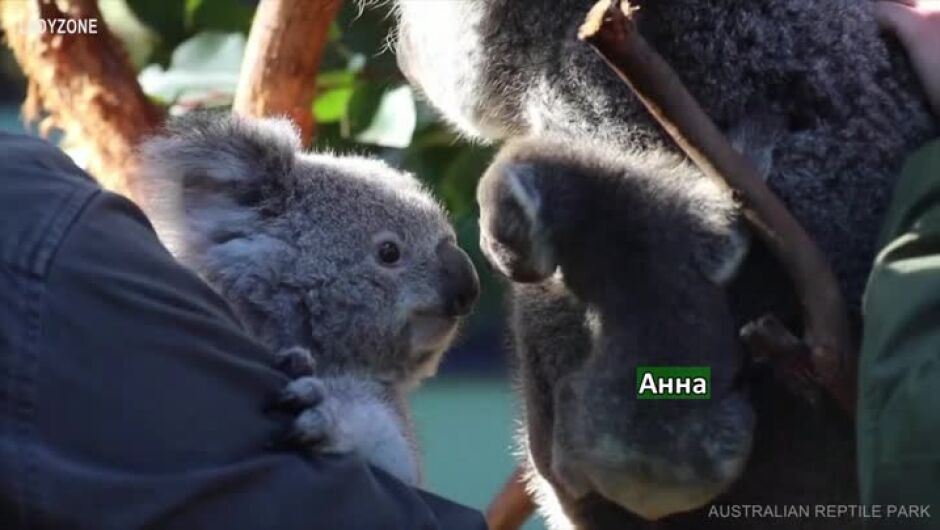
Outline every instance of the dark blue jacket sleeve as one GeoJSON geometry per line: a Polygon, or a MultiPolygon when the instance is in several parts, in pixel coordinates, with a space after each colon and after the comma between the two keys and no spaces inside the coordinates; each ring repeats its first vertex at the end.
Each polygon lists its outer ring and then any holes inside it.
{"type": "Polygon", "coordinates": [[[264,412],[266,403],[286,381],[271,365],[269,353],[247,336],[225,303],[199,279],[175,262],[160,244],[144,216],[130,201],[103,191],[54,147],[34,139],[0,134],[0,518],[3,528],[178,529],[485,529],[480,514],[404,485],[353,455],[318,456],[269,450],[268,443],[289,419],[264,412]]]}

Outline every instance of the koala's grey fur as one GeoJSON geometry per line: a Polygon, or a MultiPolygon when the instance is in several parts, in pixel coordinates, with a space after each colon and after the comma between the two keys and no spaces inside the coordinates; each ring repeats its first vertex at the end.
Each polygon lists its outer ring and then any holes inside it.
{"type": "Polygon", "coordinates": [[[252,333],[275,352],[300,346],[310,352],[327,389],[321,412],[329,414],[340,439],[334,449],[371,436],[348,434],[360,427],[386,436],[389,455],[376,454],[372,444],[361,449],[381,466],[412,482],[418,477],[413,451],[404,451],[414,438],[403,395],[422,379],[434,374],[442,354],[454,337],[458,323],[476,298],[479,283],[469,258],[455,245],[455,236],[442,208],[413,176],[394,170],[378,160],[301,152],[299,136],[287,120],[256,120],[226,115],[195,113],[171,122],[167,131],[142,145],[140,181],[147,211],[161,238],[178,258],[197,272],[229,302],[252,333]],[[400,247],[400,260],[393,265],[380,263],[376,248],[389,241],[400,247]]]}
{"type": "MultiPolygon", "coordinates": [[[[873,257],[876,232],[904,154],[938,132],[924,97],[901,51],[882,40],[872,16],[872,2],[865,0],[636,0],[639,30],[676,70],[685,84],[723,131],[735,128],[771,129],[764,135],[775,156],[768,182],[829,255],[850,299],[857,304],[873,257]]],[[[594,0],[457,0],[438,2],[399,0],[398,55],[404,73],[448,119],[468,135],[493,139],[550,132],[605,141],[614,150],[661,144],[662,135],[631,92],[575,33],[594,0]]]]}
{"type": "MultiPolygon", "coordinates": [[[[514,141],[506,145],[479,185],[481,244],[490,261],[512,278],[536,285],[516,287],[513,312],[515,334],[523,360],[521,375],[525,387],[548,383],[556,403],[541,414],[526,414],[530,430],[541,424],[546,414],[556,419],[547,430],[550,447],[530,438],[537,465],[547,461],[566,493],[580,498],[594,489],[653,519],[663,515],[664,505],[697,508],[740,476],[751,447],[753,415],[734,383],[741,366],[733,319],[722,286],[742,262],[744,245],[732,195],[679,158],[658,152],[611,155],[589,143],[542,139],[535,141],[514,141]],[[652,365],[708,365],[712,367],[712,401],[637,403],[628,396],[635,383],[635,367],[652,365]],[[575,324],[562,335],[572,344],[558,345],[559,332],[545,333],[544,323],[561,319],[575,324]],[[568,371],[538,370],[539,364],[563,361],[571,364],[568,371]],[[629,476],[628,480],[602,477],[603,472],[629,476]],[[654,489],[666,481],[671,486],[654,489]]],[[[526,403],[537,404],[547,397],[534,393],[526,403]]]]}
{"type": "MultiPolygon", "coordinates": [[[[856,496],[851,427],[826,403],[823,414],[785,392],[767,371],[748,367],[735,335],[744,318],[727,298],[747,246],[739,209],[730,193],[683,160],[657,150],[613,153],[601,143],[542,137],[509,141],[480,182],[481,248],[496,268],[513,279],[511,314],[527,433],[523,441],[531,469],[530,483],[553,529],[696,528],[704,524],[721,524],[723,528],[751,528],[754,520],[708,520],[705,504],[782,504],[851,503],[856,496]],[[643,365],[712,367],[712,400],[701,402],[635,401],[635,368],[643,365]],[[653,526],[635,514],[654,520],[670,514],[653,526]]],[[[814,528],[813,523],[787,518],[784,528],[814,528]]],[[[856,521],[842,521],[826,527],[853,527],[856,521]]]]}
{"type": "MultiPolygon", "coordinates": [[[[630,487],[650,476],[666,483],[677,466],[661,467],[668,456],[673,464],[692,458],[671,435],[695,431],[689,422],[667,421],[657,426],[634,419],[632,368],[647,352],[643,348],[727,346],[739,325],[767,310],[792,317],[787,280],[762,246],[753,248],[738,277],[725,285],[727,293],[710,292],[689,268],[700,259],[693,228],[715,205],[698,203],[684,216],[690,197],[662,167],[660,155],[627,155],[632,162],[609,154],[673,148],[629,90],[575,33],[594,0],[461,0],[434,2],[398,0],[398,51],[400,68],[449,121],[468,135],[492,140],[526,136],[534,139],[500,157],[481,184],[481,244],[495,266],[523,283],[512,287],[513,328],[526,410],[528,454],[544,510],[564,508],[555,525],[585,528],[648,528],[853,527],[858,520],[788,519],[780,520],[708,519],[705,509],[673,515],[653,526],[621,507],[631,505],[651,517],[696,501],[671,499],[660,487],[646,505],[630,487]],[[546,191],[525,182],[553,182],[561,172],[581,177],[561,187],[562,196],[578,196],[576,211],[553,211],[534,199],[546,191]],[[580,237],[557,247],[554,230],[577,220],[580,237]],[[627,276],[609,268],[626,258],[648,262],[627,276]],[[655,297],[657,288],[673,293],[670,282],[699,295],[691,301],[678,296],[655,297]],[[630,206],[648,200],[653,206],[630,214],[617,211],[626,192],[630,206]],[[603,193],[575,194],[574,187],[602,183],[603,193]],[[615,231],[607,225],[626,219],[641,222],[615,231]],[[611,297],[608,308],[590,301],[595,296],[611,297]],[[657,185],[651,172],[663,172],[667,181],[657,185]],[[603,188],[623,177],[619,192],[603,188]],[[605,366],[618,350],[626,358],[605,366]],[[517,184],[487,188],[503,180],[517,184]],[[540,223],[514,222],[537,217],[540,223]]],[[[875,250],[877,231],[904,156],[939,130],[901,48],[881,38],[868,0],[637,0],[639,30],[672,66],[722,130],[767,173],[768,182],[829,256],[849,301],[856,312],[875,250]]],[[[749,403],[754,415],[752,452],[743,473],[714,504],[848,504],[856,502],[853,429],[825,400],[816,409],[791,396],[763,369],[753,373],[749,403]]],[[[737,345],[710,352],[725,372],[734,370],[737,345]]],[[[672,349],[662,364],[695,364],[690,352],[672,349]]],[[[744,418],[745,410],[699,412],[700,418],[744,418]]],[[[701,264],[695,265],[705,278],[723,280],[701,264]]],[[[699,182],[694,170],[687,170],[689,182],[699,182]]]]}

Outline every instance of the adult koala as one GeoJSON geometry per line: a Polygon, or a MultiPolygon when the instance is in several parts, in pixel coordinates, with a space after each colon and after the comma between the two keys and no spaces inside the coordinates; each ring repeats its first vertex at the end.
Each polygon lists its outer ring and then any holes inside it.
{"type": "MultiPolygon", "coordinates": [[[[741,131],[740,142],[773,155],[767,181],[828,254],[851,302],[858,302],[869,269],[879,222],[904,155],[937,132],[924,96],[900,48],[884,43],[873,20],[872,2],[861,0],[635,0],[637,27],[656,50],[660,52],[723,131],[741,131]]],[[[665,144],[659,129],[629,90],[576,34],[593,0],[457,0],[437,2],[398,0],[398,62],[407,77],[451,123],[468,135],[490,139],[549,133],[599,140],[619,150],[665,144]]]]}
{"type": "Polygon", "coordinates": [[[477,274],[468,256],[458,246],[443,209],[413,176],[391,169],[381,161],[301,152],[299,136],[287,120],[255,120],[228,115],[195,113],[172,122],[165,133],[148,140],[141,149],[144,208],[161,238],[177,258],[200,275],[229,302],[253,335],[278,354],[288,374],[299,377],[288,385],[282,400],[305,410],[296,419],[293,436],[324,451],[360,451],[370,462],[415,485],[421,478],[405,395],[423,379],[434,374],[462,319],[471,309],[480,291],[477,274]]]}
{"type": "MultiPolygon", "coordinates": [[[[574,35],[594,0],[470,0],[439,2],[399,0],[398,62],[408,78],[460,131],[488,139],[531,137],[502,153],[481,183],[481,246],[494,265],[519,283],[513,286],[512,319],[525,407],[528,451],[543,509],[563,508],[554,525],[584,528],[645,528],[647,519],[661,519],[655,528],[780,526],[786,528],[857,526],[857,520],[797,519],[709,519],[711,504],[854,504],[856,497],[852,427],[827,401],[814,408],[787,394],[763,369],[745,377],[734,334],[738,326],[765,311],[792,314],[787,283],[763,248],[756,245],[733,279],[717,273],[702,256],[725,255],[723,272],[734,271],[733,224],[713,222],[714,211],[735,218],[734,202],[714,190],[703,194],[699,172],[652,151],[673,149],[626,86],[574,35]],[[635,401],[634,370],[638,364],[695,365],[712,364],[720,399],[709,405],[635,401]],[[745,402],[736,383],[750,379],[745,402]],[[709,227],[721,229],[704,239],[694,236],[709,227]]],[[[855,0],[636,0],[638,29],[676,70],[694,96],[741,150],[756,160],[770,184],[829,257],[851,304],[856,310],[875,249],[876,234],[903,156],[938,130],[902,51],[881,39],[873,19],[871,2],[855,0]]]]}

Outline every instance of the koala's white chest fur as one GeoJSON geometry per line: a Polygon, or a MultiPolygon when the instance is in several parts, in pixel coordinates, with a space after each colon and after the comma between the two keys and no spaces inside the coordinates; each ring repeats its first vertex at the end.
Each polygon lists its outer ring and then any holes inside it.
{"type": "Polygon", "coordinates": [[[403,410],[390,399],[383,396],[383,390],[378,384],[366,379],[349,376],[322,379],[326,389],[326,398],[319,408],[331,424],[329,443],[323,449],[327,452],[356,452],[371,464],[389,473],[409,485],[418,486],[421,482],[421,473],[413,429],[403,410]]]}

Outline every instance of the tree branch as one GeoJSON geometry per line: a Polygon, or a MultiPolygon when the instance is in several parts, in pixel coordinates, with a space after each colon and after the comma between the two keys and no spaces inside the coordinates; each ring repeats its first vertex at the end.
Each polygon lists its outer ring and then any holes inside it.
{"type": "Polygon", "coordinates": [[[159,126],[163,120],[163,111],[149,101],[138,84],[135,72],[122,45],[109,30],[94,0],[62,0],[63,13],[53,1],[0,0],[0,19],[9,44],[28,81],[28,95],[23,109],[24,119],[31,121],[41,118],[40,131],[44,134],[54,128],[62,129],[68,138],[81,139],[89,154],[88,170],[106,187],[125,194],[133,194],[133,181],[134,149],[139,140],[159,126]],[[82,21],[96,20],[97,34],[58,34],[36,31],[39,18],[47,20],[69,18],[82,21]]]}
{"type": "Polygon", "coordinates": [[[795,395],[814,405],[819,402],[821,383],[815,378],[815,372],[811,360],[811,355],[805,343],[795,336],[773,315],[766,315],[745,325],[740,332],[741,340],[752,353],[757,363],[770,363],[773,367],[774,378],[795,395]]]}
{"type": "Polygon", "coordinates": [[[524,469],[520,466],[513,473],[488,508],[486,514],[486,519],[489,530],[515,530],[522,526],[535,509],[535,503],[525,488],[524,469]]]}
{"type": "MultiPolygon", "coordinates": [[[[579,32],[579,38],[590,44],[632,90],[675,142],[704,173],[732,189],[741,201],[744,214],[759,236],[782,263],[795,287],[804,312],[805,339],[816,378],[847,412],[854,415],[855,407],[856,348],[851,339],[847,310],[836,278],[823,254],[772,191],[765,185],[753,163],[736,151],[687,90],[669,65],[650,47],[637,30],[632,19],[634,8],[625,0],[618,7],[612,0],[601,0],[592,8],[579,32]]],[[[793,351],[786,343],[788,337],[770,333],[763,336],[766,341],[783,341],[773,351],[793,351]]]]}
{"type": "Polygon", "coordinates": [[[330,26],[341,5],[341,0],[261,0],[252,24],[233,107],[234,112],[249,116],[287,115],[300,127],[304,144],[309,143],[314,133],[314,122],[311,108],[316,86],[316,76],[328,38],[330,26]]]}

